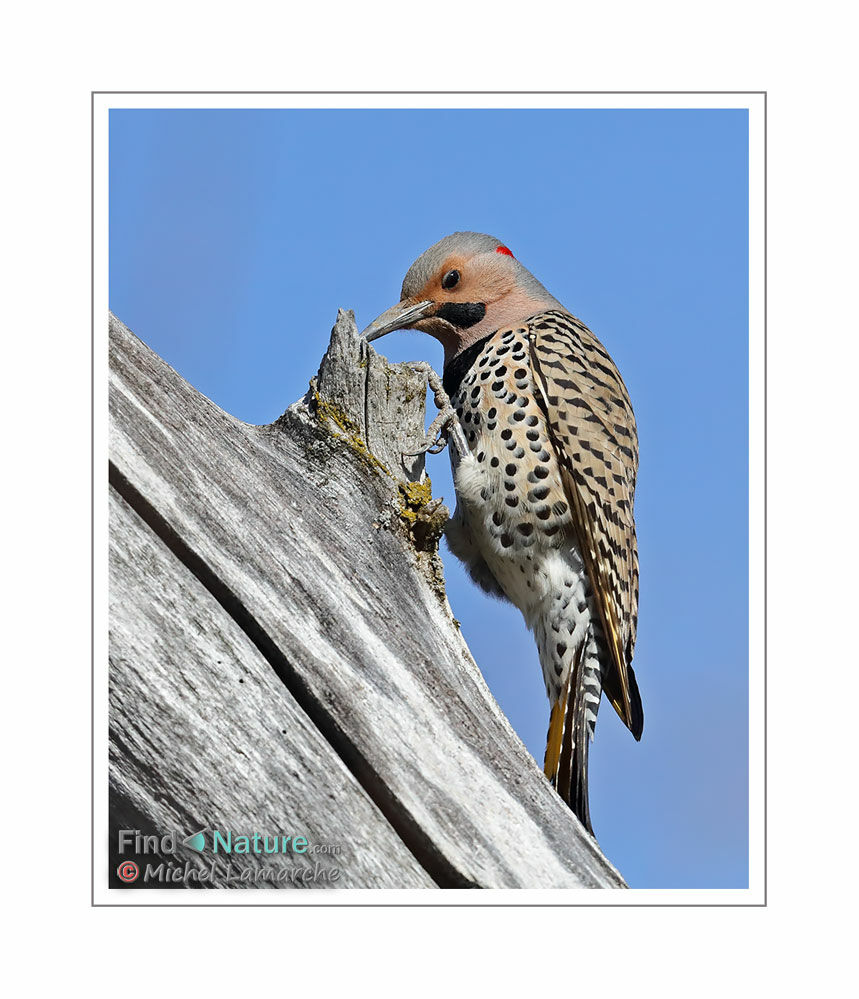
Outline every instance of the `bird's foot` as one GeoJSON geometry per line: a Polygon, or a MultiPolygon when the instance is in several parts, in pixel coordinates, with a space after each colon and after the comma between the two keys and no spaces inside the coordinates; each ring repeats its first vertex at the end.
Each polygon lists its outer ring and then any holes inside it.
{"type": "Polygon", "coordinates": [[[438,375],[427,362],[416,362],[410,366],[425,376],[434,397],[434,402],[439,412],[430,425],[422,445],[414,452],[404,452],[404,456],[413,456],[424,453],[437,454],[444,450],[445,446],[450,446],[452,459],[455,465],[469,453],[465,436],[456,413],[438,375]]]}
{"type": "Polygon", "coordinates": [[[436,454],[441,453],[447,445],[450,422],[456,420],[455,412],[443,410],[432,422],[423,441],[415,452],[403,452],[403,457],[413,457],[423,453],[436,454]]]}

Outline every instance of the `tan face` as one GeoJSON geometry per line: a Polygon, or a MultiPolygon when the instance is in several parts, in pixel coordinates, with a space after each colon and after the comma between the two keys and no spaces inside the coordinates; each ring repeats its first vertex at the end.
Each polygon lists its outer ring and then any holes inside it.
{"type": "Polygon", "coordinates": [[[515,284],[515,273],[509,258],[494,254],[483,254],[467,258],[453,254],[446,259],[443,264],[416,296],[419,300],[430,299],[439,303],[450,302],[460,303],[479,302],[489,305],[511,291],[515,284]]]}
{"type": "Polygon", "coordinates": [[[517,282],[517,266],[509,253],[487,252],[469,256],[451,252],[422,286],[376,319],[364,332],[366,339],[372,340],[396,329],[412,328],[427,333],[441,342],[445,349],[445,363],[470,344],[501,327],[521,320],[540,311],[543,303],[527,295],[517,282]]]}
{"type": "Polygon", "coordinates": [[[469,258],[452,253],[417,294],[405,300],[410,304],[423,301],[432,301],[436,307],[433,314],[414,323],[414,328],[433,336],[441,342],[446,351],[456,353],[463,340],[473,341],[475,328],[483,329],[487,315],[491,313],[495,304],[513,291],[515,284],[515,272],[508,261],[494,254],[483,254],[469,258]]]}

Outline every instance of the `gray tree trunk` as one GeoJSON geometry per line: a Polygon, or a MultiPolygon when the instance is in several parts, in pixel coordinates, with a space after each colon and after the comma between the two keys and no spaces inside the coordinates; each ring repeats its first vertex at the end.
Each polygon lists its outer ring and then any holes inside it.
{"type": "Polygon", "coordinates": [[[431,498],[421,458],[402,459],[401,452],[414,450],[424,434],[425,377],[407,365],[391,365],[357,336],[353,316],[342,312],[309,393],[269,427],[242,424],[205,398],[111,316],[110,563],[110,861],[113,886],[119,861],[132,857],[142,872],[131,887],[166,887],[163,881],[143,880],[145,865],[182,873],[187,887],[625,887],[622,879],[546,781],[493,699],[450,613],[437,546],[448,511],[431,498]],[[212,853],[213,832],[305,837],[307,853],[212,853]],[[116,849],[120,829],[160,836],[178,830],[178,844],[151,844],[150,852],[116,849]],[[203,829],[208,849],[199,855],[180,840],[203,829]]]}

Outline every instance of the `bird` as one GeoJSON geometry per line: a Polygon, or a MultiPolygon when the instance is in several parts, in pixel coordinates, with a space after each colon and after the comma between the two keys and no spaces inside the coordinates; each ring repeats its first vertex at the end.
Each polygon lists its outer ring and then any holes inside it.
{"type": "Polygon", "coordinates": [[[543,773],[593,837],[588,794],[588,754],[603,693],[637,741],[643,734],[643,707],[632,663],[637,630],[639,569],[634,513],[638,452],[637,428],[629,393],[615,364],[598,338],[539,282],[499,239],[482,233],[456,232],[438,241],[417,258],[405,274],[399,302],[376,318],[361,334],[368,343],[399,328],[431,334],[444,348],[442,396],[450,400],[447,421],[457,507],[445,530],[447,545],[481,589],[518,607],[534,636],[550,708],[543,773]]]}

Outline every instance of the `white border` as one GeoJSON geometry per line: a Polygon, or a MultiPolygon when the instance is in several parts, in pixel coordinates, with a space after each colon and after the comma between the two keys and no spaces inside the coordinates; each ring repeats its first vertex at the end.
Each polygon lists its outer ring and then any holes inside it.
{"type": "Polygon", "coordinates": [[[765,326],[765,96],[759,93],[94,93],[93,98],[93,297],[94,379],[93,476],[94,516],[93,643],[94,665],[93,716],[93,905],[168,906],[183,907],[205,905],[251,906],[398,905],[571,905],[576,906],[765,905],[765,648],[764,644],[765,326]],[[108,455],[108,353],[106,316],[108,309],[108,113],[111,108],[175,108],[272,109],[374,108],[673,109],[730,108],[749,110],[749,375],[750,379],[749,440],[749,576],[750,598],[749,665],[749,888],[740,890],[658,890],[602,891],[567,889],[511,889],[477,892],[454,889],[434,891],[381,889],[307,890],[296,892],[232,891],[125,890],[108,888],[107,828],[108,744],[107,493],[103,484],[108,455]]]}

